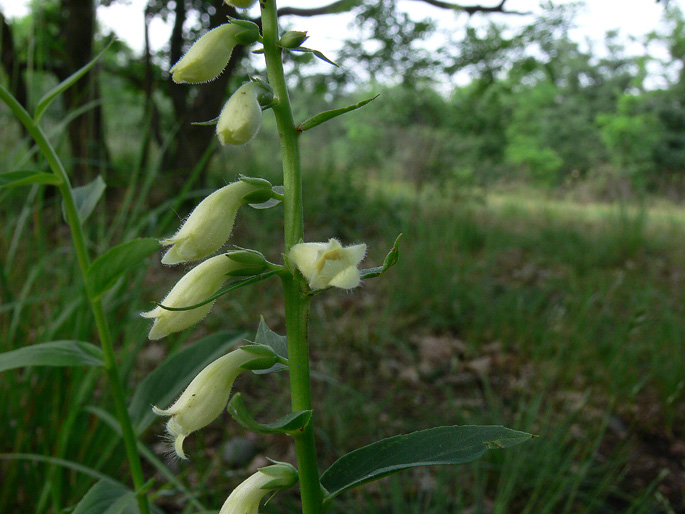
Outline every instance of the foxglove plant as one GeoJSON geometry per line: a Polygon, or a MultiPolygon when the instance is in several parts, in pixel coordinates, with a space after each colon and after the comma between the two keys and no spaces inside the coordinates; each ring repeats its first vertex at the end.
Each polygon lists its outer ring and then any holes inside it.
{"type": "MultiPolygon", "coordinates": [[[[299,135],[327,121],[368,104],[373,99],[319,113],[298,124],[294,121],[282,61],[283,52],[309,52],[330,63],[321,52],[301,46],[308,37],[305,31],[291,31],[279,36],[276,0],[260,0],[261,25],[234,18],[203,35],[171,69],[172,80],[178,83],[203,83],[214,79],[225,69],[235,46],[261,44],[268,77],[252,79],[232,93],[217,119],[216,135],[222,145],[247,145],[259,131],[264,110],[272,109],[278,129],[282,161],[283,186],[274,186],[263,178],[243,177],[217,190],[201,201],[174,235],[160,241],[147,237],[126,242],[91,260],[82,226],[105,186],[97,180],[76,195],[65,168],[39,125],[40,118],[52,101],[90,69],[101,55],[44,96],[32,117],[1,84],[0,96],[31,135],[49,166],[50,172],[17,171],[3,174],[2,187],[36,184],[57,186],[63,198],[63,208],[101,345],[75,341],[57,341],[38,344],[12,352],[13,367],[41,365],[94,366],[103,368],[109,380],[119,432],[125,447],[133,490],[107,479],[97,482],[75,510],[88,512],[96,503],[101,510],[123,511],[134,500],[141,514],[151,512],[147,492],[153,484],[145,481],[140,455],[145,455],[167,477],[174,475],[142,448],[138,437],[155,416],[169,416],[166,427],[176,455],[186,460],[183,444],[186,437],[211,423],[226,407],[234,419],[244,427],[259,433],[285,433],[293,439],[297,464],[277,463],[260,469],[230,493],[219,514],[257,514],[262,497],[299,483],[302,514],[321,514],[340,493],[400,470],[427,464],[460,464],[477,459],[489,449],[512,446],[528,440],[531,435],[497,426],[447,426],[427,429],[378,441],[341,457],[320,474],[313,429],[316,423],[311,398],[308,329],[310,304],[314,296],[334,287],[352,291],[364,281],[384,274],[398,261],[398,239],[381,266],[362,270],[359,266],[366,254],[366,244],[344,245],[332,236],[327,242],[306,242],[303,227],[303,198],[299,135]],[[218,346],[200,341],[168,358],[139,385],[128,405],[102,298],[131,267],[167,245],[162,263],[170,265],[200,261],[187,272],[155,308],[141,315],[154,320],[148,335],[152,341],[189,328],[207,316],[217,298],[233,290],[278,276],[282,282],[286,323],[285,349],[281,338],[260,323],[255,342],[220,356],[231,345],[218,346]],[[245,203],[263,208],[282,204],[284,219],[283,263],[270,263],[259,251],[241,248],[215,255],[229,240],[238,211],[245,203]],[[292,412],[270,424],[260,424],[250,416],[239,392],[230,397],[235,379],[246,370],[265,373],[288,369],[292,412]]],[[[170,479],[199,510],[206,510],[178,480],[170,479]]],[[[225,2],[238,8],[251,8],[255,0],[233,0],[225,2]]],[[[112,423],[109,414],[94,410],[106,422],[112,423]]]]}
{"type": "MultiPolygon", "coordinates": [[[[169,264],[202,258],[211,254],[227,241],[239,205],[245,203],[282,201],[284,212],[284,263],[279,265],[260,260],[258,266],[238,272],[241,264],[229,264],[233,253],[212,257],[184,276],[157,308],[142,315],[157,318],[149,337],[155,339],[188,326],[202,318],[220,294],[275,275],[280,277],[284,289],[287,350],[292,414],[266,427],[254,421],[247,412],[238,393],[228,404],[229,413],[244,426],[259,431],[278,431],[292,435],[297,457],[297,468],[280,464],[259,471],[236,488],[221,509],[221,514],[257,513],[260,500],[269,490],[290,487],[299,479],[303,514],[320,514],[335,496],[350,488],[402,469],[428,463],[455,464],[475,459],[488,448],[509,446],[524,441],[529,435],[499,427],[439,427],[375,443],[344,456],[321,475],[316,455],[312,409],[307,332],[310,302],[313,296],[329,288],[355,289],[364,280],[385,273],[397,260],[397,242],[381,267],[360,270],[359,266],[366,254],[366,244],[344,246],[335,237],[323,242],[304,242],[302,174],[299,152],[299,134],[368,102],[321,113],[300,124],[294,122],[282,62],[282,53],[288,51],[309,51],[328,61],[320,52],[300,46],[307,38],[306,32],[291,31],[279,37],[275,0],[261,0],[262,32],[257,39],[263,46],[268,80],[255,78],[239,87],[230,97],[218,117],[216,132],[221,145],[242,145],[250,142],[260,129],[262,110],[271,108],[275,116],[280,138],[283,168],[283,193],[262,179],[244,178],[219,190],[202,201],[176,235],[161,242],[173,245],[162,261],[169,264]],[[214,294],[229,275],[250,276],[236,281],[214,294]],[[285,471],[288,478],[276,484],[270,477],[274,470],[285,471]]],[[[228,400],[232,383],[242,367],[233,355],[237,350],[204,368],[174,405],[165,410],[155,409],[158,415],[171,415],[167,428],[179,456],[185,458],[182,443],[186,435],[204,426],[216,417],[228,400]]],[[[216,50],[218,55],[212,55],[208,45],[203,45],[201,52],[189,53],[197,77],[217,75],[217,62],[225,62],[225,49],[216,50]],[[201,71],[204,59],[208,70],[201,71]]],[[[273,367],[278,358],[285,363],[285,355],[277,355],[275,346],[273,355],[260,363],[266,368],[273,367]]],[[[250,7],[252,0],[230,3],[238,7],[250,7]]],[[[245,23],[231,20],[230,24],[245,23]]]]}

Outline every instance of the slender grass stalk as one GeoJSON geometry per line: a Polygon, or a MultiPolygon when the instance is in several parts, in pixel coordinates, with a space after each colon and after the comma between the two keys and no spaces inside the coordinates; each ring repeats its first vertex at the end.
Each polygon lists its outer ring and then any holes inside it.
{"type": "MultiPolygon", "coordinates": [[[[140,457],[137,450],[136,438],[127,409],[124,389],[121,380],[113,346],[113,340],[101,301],[91,297],[87,287],[85,287],[96,324],[105,363],[105,368],[110,384],[117,417],[121,426],[127,456],[131,470],[133,484],[137,494],[137,501],[141,514],[150,514],[147,496],[142,490],[145,484],[140,457]]],[[[85,283],[90,262],[85,239],[67,172],[52,146],[41,128],[28,113],[4,87],[0,86],[0,99],[6,103],[31,135],[53,172],[61,181],[57,185],[63,198],[66,220],[69,227],[80,270],[85,283]]]]}
{"type": "MultiPolygon", "coordinates": [[[[283,69],[281,50],[277,45],[279,37],[276,0],[261,0],[264,51],[269,81],[278,102],[273,108],[278,128],[283,167],[284,199],[284,235],[286,252],[303,238],[303,204],[301,166],[299,147],[299,134],[296,130],[283,69]]],[[[311,409],[311,392],[308,339],[309,298],[301,293],[305,290],[303,278],[299,275],[284,275],[282,279],[284,289],[291,397],[291,404],[294,411],[311,409]]],[[[303,514],[318,514],[323,506],[312,421],[295,439],[303,514]]]]}

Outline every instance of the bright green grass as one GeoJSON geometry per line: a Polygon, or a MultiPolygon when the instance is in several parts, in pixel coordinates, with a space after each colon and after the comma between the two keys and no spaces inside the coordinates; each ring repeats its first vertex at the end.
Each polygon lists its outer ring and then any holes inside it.
{"type": "MultiPolygon", "coordinates": [[[[370,248],[368,265],[378,265],[399,231],[404,233],[399,264],[389,273],[352,293],[332,292],[314,299],[311,334],[319,449],[325,466],[347,451],[385,436],[443,424],[491,423],[534,432],[541,438],[519,448],[495,453],[475,465],[408,472],[342,496],[331,513],[562,513],[665,512],[669,498],[656,502],[653,490],[659,473],[643,475],[644,488],[635,486],[635,448],[648,437],[681,438],[683,420],[685,209],[667,205],[644,208],[580,204],[541,198],[534,192],[489,195],[482,204],[425,190],[419,198],[404,184],[395,184],[387,191],[365,195],[364,175],[327,172],[307,179],[306,231],[311,241],[339,235],[345,243],[366,241],[370,248]]],[[[2,351],[54,339],[93,340],[95,332],[80,287],[66,233],[60,228],[58,204],[41,191],[0,192],[4,223],[0,233],[3,279],[1,314],[2,351]]],[[[85,370],[33,369],[3,374],[0,380],[2,451],[65,457],[127,480],[121,445],[86,406],[110,407],[106,382],[85,370]]],[[[260,312],[274,330],[282,331],[284,324],[277,281],[220,300],[212,313],[197,329],[153,345],[145,340],[147,322],[137,315],[167,291],[182,270],[164,268],[152,258],[108,295],[107,305],[130,389],[169,351],[218,327],[254,330],[260,312]]],[[[21,460],[1,460],[0,512],[55,512],[73,505],[92,483],[86,476],[57,467],[21,460]]],[[[248,471],[228,467],[222,460],[221,440],[243,434],[228,417],[187,439],[191,463],[170,463],[206,506],[216,509],[248,471]]],[[[152,171],[131,171],[136,185],[107,199],[126,207],[126,214],[114,217],[101,207],[89,222],[93,252],[135,235],[160,236],[176,229],[173,216],[160,226],[171,205],[148,211],[143,194],[154,185],[152,171]]],[[[280,259],[280,211],[241,211],[232,241],[280,259]]],[[[286,412],[285,375],[241,378],[236,387],[260,420],[268,421],[286,412]]],[[[275,436],[258,439],[257,455],[292,461],[290,440],[275,436]]],[[[162,508],[176,512],[188,502],[171,487],[164,487],[155,499],[162,508]]],[[[263,511],[290,513],[296,500],[291,493],[277,496],[263,511]]],[[[158,450],[161,422],[146,435],[145,442],[158,450]]],[[[187,205],[178,205],[179,217],[187,214],[187,205]]],[[[166,481],[157,476],[156,488],[166,481]]]]}

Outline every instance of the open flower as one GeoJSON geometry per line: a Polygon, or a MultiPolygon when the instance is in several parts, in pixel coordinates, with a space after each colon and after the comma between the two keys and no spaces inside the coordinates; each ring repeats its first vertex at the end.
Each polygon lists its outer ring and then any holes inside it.
{"type": "MultiPolygon", "coordinates": [[[[182,447],[185,436],[206,426],[221,414],[229,399],[233,383],[239,374],[248,369],[265,369],[271,367],[276,361],[275,354],[264,356],[264,352],[257,354],[249,351],[250,345],[233,351],[219,358],[204,368],[192,381],[174,404],[164,410],[153,407],[155,414],[163,416],[171,416],[166,426],[167,433],[174,439],[174,450],[181,459],[187,459],[182,447]]],[[[266,347],[258,346],[260,350],[266,347]]]]}
{"type": "MultiPolygon", "coordinates": [[[[180,279],[160,304],[171,308],[187,307],[197,304],[207,299],[217,292],[228,277],[227,273],[245,268],[244,264],[231,259],[229,253],[210,258],[195,267],[180,279]]],[[[170,334],[186,329],[204,318],[211,309],[214,301],[190,310],[170,311],[159,306],[150,311],[141,313],[142,317],[155,319],[148,337],[152,340],[160,339],[170,334]]]]}
{"type": "Polygon", "coordinates": [[[176,83],[201,83],[213,80],[220,75],[229,62],[233,49],[238,43],[245,44],[256,41],[259,36],[257,25],[253,28],[234,23],[225,23],[211,30],[197,40],[183,57],[171,68],[172,80],[176,83]]]}
{"type": "Polygon", "coordinates": [[[259,95],[263,93],[264,87],[258,83],[252,81],[244,84],[231,96],[224,106],[219,116],[216,128],[216,133],[221,144],[243,145],[249,142],[258,132],[261,124],[262,116],[262,110],[259,100],[259,95]]]}
{"type": "Polygon", "coordinates": [[[162,263],[171,265],[203,258],[213,253],[226,243],[230,236],[238,209],[247,202],[244,197],[257,191],[263,190],[270,190],[271,185],[266,181],[256,184],[240,180],[215,191],[199,203],[175,235],[160,242],[165,246],[173,245],[166,253],[162,259],[162,263]]]}
{"type": "Polygon", "coordinates": [[[350,289],[358,286],[360,282],[360,273],[357,267],[364,257],[366,252],[366,244],[355,245],[343,248],[337,239],[331,239],[326,243],[301,243],[293,246],[289,253],[289,259],[291,263],[295,264],[302,274],[308,281],[311,289],[323,289],[331,286],[346,289],[350,289]]]}
{"type": "Polygon", "coordinates": [[[279,490],[293,486],[298,480],[297,470],[291,465],[283,463],[279,463],[260,469],[235,488],[223,505],[219,514],[258,514],[259,505],[263,497],[272,490],[279,490]]]}

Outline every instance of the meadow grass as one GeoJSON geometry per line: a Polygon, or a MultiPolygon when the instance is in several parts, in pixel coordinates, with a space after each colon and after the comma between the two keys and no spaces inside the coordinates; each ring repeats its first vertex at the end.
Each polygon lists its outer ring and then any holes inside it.
{"type": "MultiPolygon", "coordinates": [[[[383,437],[443,424],[501,424],[540,435],[534,443],[492,455],[468,466],[407,472],[342,496],[329,512],[390,513],[541,513],[682,512],[685,507],[677,480],[679,461],[676,442],[683,439],[684,330],[685,210],[675,206],[584,205],[539,196],[537,192],[491,193],[477,201],[426,187],[418,194],[403,182],[381,191],[359,170],[345,172],[326,170],[307,174],[306,231],[309,241],[338,236],[347,244],[364,241],[369,244],[368,266],[378,265],[401,231],[400,263],[382,278],[367,282],[353,293],[335,292],[317,297],[313,303],[311,337],[317,436],[324,466],[350,450],[383,437]]],[[[88,406],[111,408],[102,376],[85,369],[35,368],[3,373],[0,385],[2,453],[31,454],[0,459],[0,512],[56,512],[76,502],[92,483],[92,478],[37,457],[65,458],[126,479],[121,442],[88,406]]],[[[56,339],[94,340],[95,333],[55,196],[38,187],[0,192],[2,215],[2,351],[56,339]]],[[[126,382],[131,390],[162,358],[186,343],[223,327],[254,333],[256,315],[262,313],[272,329],[283,332],[284,320],[279,297],[267,283],[223,297],[200,327],[155,343],[146,341],[147,323],[137,315],[169,289],[181,269],[167,270],[153,257],[119,283],[106,298],[126,382]]],[[[293,461],[291,442],[281,435],[251,440],[227,417],[187,439],[191,463],[168,462],[200,503],[216,509],[249,469],[265,463],[264,456],[293,461]],[[246,452],[242,459],[228,456],[232,440],[246,452]]],[[[156,167],[143,170],[131,169],[131,185],[111,192],[87,224],[93,253],[135,236],[157,236],[173,232],[193,186],[152,210],[145,199],[155,184],[156,167]]],[[[280,212],[247,210],[240,213],[232,241],[280,260],[280,212]]],[[[270,421],[287,411],[285,375],[256,380],[242,376],[236,385],[259,420],[270,421]]],[[[156,495],[157,504],[171,512],[193,511],[187,497],[168,485],[156,495]]],[[[297,498],[288,493],[265,507],[264,512],[290,512],[297,498]]],[[[143,437],[154,450],[160,451],[160,422],[143,437]]],[[[147,463],[147,472],[160,485],[166,481],[147,463]]]]}

